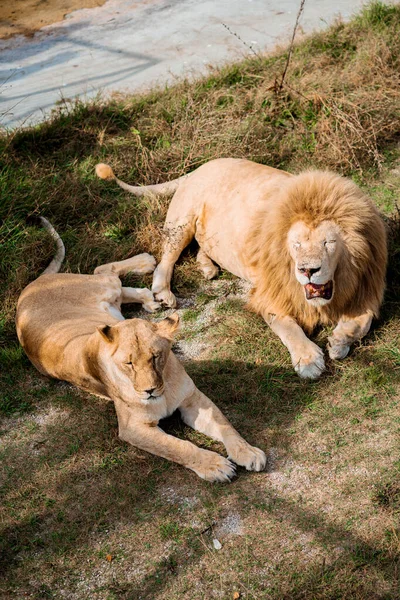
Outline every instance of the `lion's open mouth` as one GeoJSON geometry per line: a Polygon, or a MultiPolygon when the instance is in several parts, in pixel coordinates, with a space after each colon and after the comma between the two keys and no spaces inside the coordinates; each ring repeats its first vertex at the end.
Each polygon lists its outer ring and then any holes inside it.
{"type": "Polygon", "coordinates": [[[305,285],[306,298],[309,300],[315,298],[321,298],[329,300],[332,298],[333,290],[333,281],[331,280],[324,284],[316,284],[311,282],[305,285]]]}

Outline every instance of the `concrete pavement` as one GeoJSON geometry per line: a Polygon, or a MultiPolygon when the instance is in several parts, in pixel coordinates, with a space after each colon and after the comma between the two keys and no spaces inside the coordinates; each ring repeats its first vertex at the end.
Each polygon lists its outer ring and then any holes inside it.
{"type": "MultiPolygon", "coordinates": [[[[272,49],[277,43],[285,43],[290,37],[296,17],[300,0],[109,0],[102,7],[75,11],[62,22],[45,27],[31,39],[20,36],[0,41],[0,125],[9,128],[40,122],[62,98],[70,99],[76,96],[93,96],[100,90],[107,92],[118,90],[131,92],[172,81],[176,78],[205,72],[208,64],[214,65],[237,59],[250,52],[247,46],[251,46],[255,51],[272,49]],[[241,37],[242,43],[231,31],[241,37]]],[[[339,14],[346,20],[363,5],[363,0],[307,0],[300,24],[305,32],[325,27],[339,14]]]]}

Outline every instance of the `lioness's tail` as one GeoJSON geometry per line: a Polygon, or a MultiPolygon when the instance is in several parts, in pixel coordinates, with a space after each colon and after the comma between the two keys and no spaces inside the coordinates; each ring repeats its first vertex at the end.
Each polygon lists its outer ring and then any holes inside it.
{"type": "Polygon", "coordinates": [[[57,250],[55,255],[53,259],[48,266],[43,272],[42,274],[50,274],[57,273],[60,269],[60,268],[65,256],[65,248],[62,240],[60,236],[48,220],[40,215],[39,219],[42,225],[47,231],[56,243],[57,250]]]}
{"type": "Polygon", "coordinates": [[[120,187],[138,197],[144,196],[150,193],[156,194],[167,195],[174,193],[178,187],[180,183],[190,175],[186,175],[168,182],[153,185],[143,186],[134,186],[127,184],[116,177],[112,169],[109,165],[102,163],[96,164],[96,173],[99,178],[107,180],[115,180],[120,187]]]}

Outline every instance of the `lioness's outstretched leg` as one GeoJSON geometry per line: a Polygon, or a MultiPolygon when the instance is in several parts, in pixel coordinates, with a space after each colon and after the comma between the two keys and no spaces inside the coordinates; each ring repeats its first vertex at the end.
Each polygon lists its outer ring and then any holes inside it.
{"type": "Polygon", "coordinates": [[[296,371],[301,377],[306,378],[314,379],[318,378],[325,369],[323,351],[316,344],[309,340],[302,329],[294,319],[288,316],[280,317],[276,315],[266,314],[264,317],[266,321],[288,349],[291,356],[292,363],[296,371]]]}
{"type": "Polygon", "coordinates": [[[260,471],[264,469],[266,465],[266,457],[263,451],[247,443],[239,434],[213,402],[203,394],[200,390],[196,389],[194,393],[183,402],[179,407],[184,422],[194,429],[203,433],[216,440],[220,441],[225,445],[229,458],[233,460],[237,465],[243,466],[248,470],[260,471]]]}
{"type": "Polygon", "coordinates": [[[331,359],[336,360],[344,358],[349,352],[351,344],[359,340],[367,334],[370,328],[373,316],[373,312],[369,310],[365,313],[355,318],[350,318],[342,317],[328,340],[328,351],[331,359]]]}
{"type": "Polygon", "coordinates": [[[235,467],[229,460],[213,452],[199,448],[190,442],[176,438],[163,432],[158,426],[157,422],[153,423],[135,422],[134,412],[121,400],[116,400],[115,405],[118,419],[119,431],[119,438],[141,449],[180,464],[194,471],[198,476],[209,481],[228,482],[235,474],[235,467]]]}
{"type": "Polygon", "coordinates": [[[120,276],[126,275],[128,273],[133,273],[138,275],[151,273],[154,271],[156,264],[155,258],[151,255],[147,253],[143,253],[121,261],[113,262],[98,266],[95,270],[93,274],[104,273],[114,273],[120,276]]]}
{"type": "Polygon", "coordinates": [[[176,299],[170,288],[170,284],[175,263],[183,250],[190,242],[194,238],[195,228],[194,217],[188,217],[184,220],[180,221],[167,221],[164,228],[165,239],[163,247],[163,251],[161,260],[154,272],[152,290],[157,300],[170,307],[176,307],[176,299]]]}
{"type": "MultiPolygon", "coordinates": [[[[121,261],[119,261],[98,266],[94,271],[94,275],[112,273],[120,277],[128,273],[133,273],[139,275],[153,272],[156,264],[155,258],[151,255],[147,253],[143,253],[121,261]]],[[[140,303],[147,312],[153,312],[160,308],[160,304],[155,301],[152,292],[146,288],[142,288],[122,287],[121,294],[121,303],[140,303]]]]}
{"type": "Polygon", "coordinates": [[[200,248],[198,252],[196,260],[198,264],[201,271],[206,279],[211,279],[217,275],[219,271],[219,269],[202,249],[200,248]]]}

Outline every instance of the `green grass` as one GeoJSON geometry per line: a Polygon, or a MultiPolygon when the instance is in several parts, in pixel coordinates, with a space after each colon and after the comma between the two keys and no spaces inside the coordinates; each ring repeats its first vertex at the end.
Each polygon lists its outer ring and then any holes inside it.
{"type": "MultiPolygon", "coordinates": [[[[145,95],[62,105],[45,124],[0,136],[0,457],[1,473],[0,594],[2,598],[60,598],[101,600],[231,598],[237,591],[243,599],[392,600],[399,598],[399,544],[400,324],[400,247],[397,208],[400,191],[399,127],[400,123],[400,7],[373,3],[348,24],[339,23],[296,44],[283,92],[273,91],[285,64],[287,48],[211,71],[209,76],[145,95]],[[145,184],[175,178],[218,156],[241,156],[295,172],[308,167],[328,168],[353,178],[372,198],[386,216],[390,232],[390,260],[386,295],[381,315],[370,334],[340,363],[327,362],[327,373],[318,382],[302,382],[294,372],[285,348],[259,317],[247,311],[238,280],[223,272],[215,282],[203,282],[196,270],[193,248],[187,249],[174,272],[174,290],[187,301],[179,343],[187,349],[203,343],[203,354],[184,364],[198,386],[218,404],[245,438],[269,452],[268,471],[257,475],[240,470],[231,486],[211,486],[178,466],[120,442],[113,405],[38,374],[19,348],[14,326],[15,306],[20,291],[43,270],[55,251],[45,232],[25,222],[30,214],[43,214],[56,226],[66,245],[65,271],[90,272],[99,264],[146,250],[160,256],[162,227],[168,200],[137,199],[93,175],[96,162],[109,162],[122,179],[145,184]],[[212,539],[220,539],[223,549],[215,551],[212,539]]],[[[222,446],[192,431],[175,416],[161,424],[169,433],[222,453],[222,446]]],[[[315,341],[324,348],[329,332],[324,329],[315,333],[315,341]]],[[[129,285],[148,286],[152,279],[127,277],[129,285]]],[[[138,315],[131,306],[127,315],[138,315]]]]}

